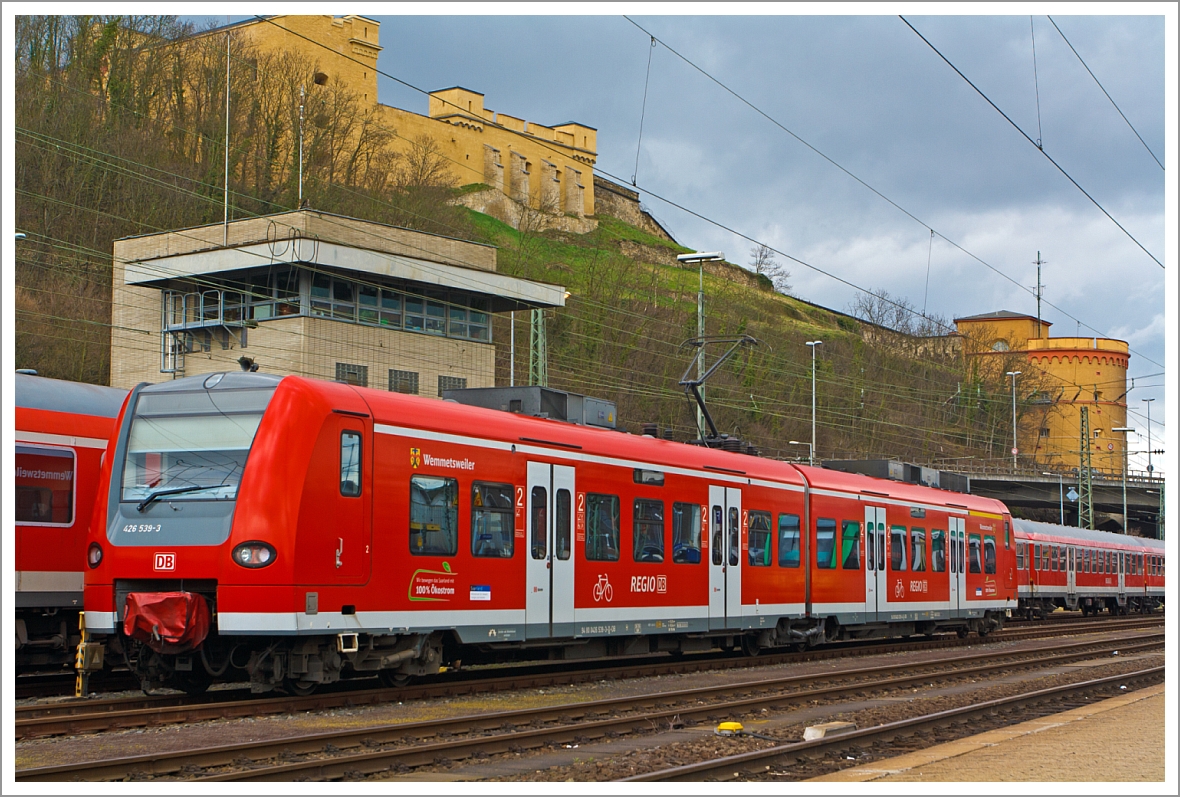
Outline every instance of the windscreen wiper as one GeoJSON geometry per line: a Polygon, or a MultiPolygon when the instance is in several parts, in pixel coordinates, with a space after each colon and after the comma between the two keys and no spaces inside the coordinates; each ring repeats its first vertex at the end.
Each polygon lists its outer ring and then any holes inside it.
{"type": "Polygon", "coordinates": [[[224,485],[206,485],[204,486],[193,486],[160,490],[153,492],[136,506],[137,511],[142,512],[150,505],[162,497],[179,494],[212,489],[216,489],[224,485]]]}

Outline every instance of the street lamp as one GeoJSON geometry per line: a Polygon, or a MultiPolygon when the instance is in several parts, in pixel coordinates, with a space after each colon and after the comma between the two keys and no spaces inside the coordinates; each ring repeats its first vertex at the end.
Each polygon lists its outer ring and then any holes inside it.
{"type": "Polygon", "coordinates": [[[811,349],[812,355],[812,436],[809,456],[813,465],[814,452],[816,443],[816,347],[824,342],[822,340],[804,342],[811,349]]]}
{"type": "Polygon", "coordinates": [[[1013,439],[1012,453],[1013,461],[1013,470],[1017,470],[1017,456],[1018,452],[1017,439],[1016,406],[1016,393],[1015,389],[1016,383],[1016,377],[1022,373],[1021,371],[1009,371],[1005,375],[1012,377],[1012,405],[1013,439]]]}
{"type": "MultiPolygon", "coordinates": [[[[1065,526],[1064,517],[1064,504],[1063,481],[1063,474],[1058,473],[1059,482],[1060,518],[1061,525],[1065,526]]],[[[1051,476],[1055,474],[1047,472],[1042,472],[1043,476],[1051,476]]]]}
{"type": "MultiPolygon", "coordinates": [[[[697,335],[699,343],[697,358],[697,379],[702,381],[704,372],[704,303],[703,280],[703,263],[709,261],[717,261],[724,260],[724,252],[695,252],[676,256],[678,261],[684,263],[697,262],[699,266],[698,315],[698,324],[697,335]]],[[[705,437],[705,429],[703,413],[698,403],[697,412],[697,425],[699,438],[703,441],[705,437]]],[[[703,398],[703,385],[700,391],[703,398]]]]}
{"type": "Polygon", "coordinates": [[[814,465],[813,454],[813,449],[812,444],[805,442],[795,441],[793,440],[788,443],[794,445],[806,445],[809,450],[809,465],[814,465]]]}
{"type": "Polygon", "coordinates": [[[1150,413],[1151,403],[1156,399],[1152,398],[1145,398],[1140,400],[1147,403],[1147,443],[1148,463],[1147,470],[1150,478],[1152,477],[1153,469],[1152,461],[1151,457],[1152,453],[1151,438],[1151,417],[1150,413]]]}
{"type": "Polygon", "coordinates": [[[1123,497],[1123,533],[1128,533],[1127,500],[1126,484],[1127,476],[1127,433],[1136,431],[1135,429],[1127,427],[1116,427],[1111,429],[1112,432],[1121,432],[1124,434],[1123,457],[1122,489],[1123,497]]]}

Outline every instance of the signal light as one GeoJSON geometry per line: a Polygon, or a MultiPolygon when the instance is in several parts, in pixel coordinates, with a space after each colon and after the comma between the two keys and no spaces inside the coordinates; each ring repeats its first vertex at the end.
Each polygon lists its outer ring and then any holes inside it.
{"type": "Polygon", "coordinates": [[[97,568],[100,564],[103,557],[103,552],[101,547],[98,543],[92,542],[88,549],[87,558],[88,566],[92,569],[97,568]]]}
{"type": "Polygon", "coordinates": [[[233,549],[232,554],[233,561],[241,566],[254,569],[267,566],[275,560],[276,556],[275,550],[270,544],[259,541],[249,541],[240,544],[233,549]]]}

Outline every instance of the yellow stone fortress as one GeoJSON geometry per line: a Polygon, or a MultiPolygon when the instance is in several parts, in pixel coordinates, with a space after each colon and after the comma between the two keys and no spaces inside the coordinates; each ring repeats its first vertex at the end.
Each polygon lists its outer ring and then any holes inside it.
{"type": "Polygon", "coordinates": [[[426,115],[378,103],[377,58],[382,49],[379,42],[380,22],[358,15],[333,16],[283,15],[237,23],[201,35],[220,35],[227,31],[264,51],[290,51],[316,65],[315,84],[336,84],[356,94],[362,104],[375,108],[379,125],[394,132],[394,147],[407,150],[425,137],[436,145],[456,186],[486,185],[488,189],[465,193],[461,202],[517,226],[522,207],[545,212],[547,225],[582,233],[594,228],[595,201],[593,168],[596,161],[596,128],[573,121],[547,126],[485,108],[483,94],[458,86],[430,92],[426,115]]]}

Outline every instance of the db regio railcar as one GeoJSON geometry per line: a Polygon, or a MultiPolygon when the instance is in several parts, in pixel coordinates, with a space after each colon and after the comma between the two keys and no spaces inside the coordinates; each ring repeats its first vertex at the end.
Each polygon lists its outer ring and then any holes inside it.
{"type": "Polygon", "coordinates": [[[100,462],[128,391],[41,377],[19,372],[14,375],[15,416],[14,501],[15,531],[15,664],[18,672],[60,669],[73,666],[79,635],[79,613],[82,609],[87,535],[99,482],[100,462]]]}
{"type": "Polygon", "coordinates": [[[197,692],[215,680],[248,678],[254,689],[303,692],[344,677],[378,674],[386,684],[470,662],[532,657],[558,659],[739,648],[748,653],[842,639],[995,630],[1017,605],[1016,547],[1010,514],[1000,501],[596,428],[294,376],[217,372],[134,389],[107,451],[100,513],[90,540],[86,588],[87,627],[123,655],[149,689],[163,684],[197,692]]]}
{"type": "Polygon", "coordinates": [[[1110,614],[1147,613],[1160,608],[1164,603],[1165,554],[1164,541],[1017,519],[1016,525],[1019,612],[1029,618],[1041,618],[1055,609],[1081,610],[1085,616],[1107,610],[1110,614]]]}

